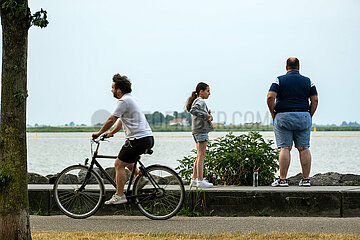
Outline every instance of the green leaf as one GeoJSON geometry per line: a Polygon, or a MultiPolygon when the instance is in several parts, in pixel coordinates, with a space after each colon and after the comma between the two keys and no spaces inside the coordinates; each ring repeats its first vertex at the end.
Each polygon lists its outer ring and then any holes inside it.
{"type": "Polygon", "coordinates": [[[46,27],[49,23],[47,19],[47,11],[46,11],[41,8],[42,9],[31,16],[31,25],[34,25],[42,28],[46,27]]]}

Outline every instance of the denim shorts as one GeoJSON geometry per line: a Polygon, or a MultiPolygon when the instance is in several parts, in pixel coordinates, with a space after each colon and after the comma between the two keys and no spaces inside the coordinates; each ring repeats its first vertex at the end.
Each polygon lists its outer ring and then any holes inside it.
{"type": "Polygon", "coordinates": [[[198,142],[209,141],[209,138],[208,133],[195,133],[197,134],[193,134],[194,139],[196,143],[198,142]]]}
{"type": "Polygon", "coordinates": [[[276,143],[278,148],[290,146],[293,146],[293,142],[295,143],[295,147],[310,147],[310,135],[312,123],[311,117],[309,112],[284,112],[276,114],[273,126],[276,140],[276,143]]]}

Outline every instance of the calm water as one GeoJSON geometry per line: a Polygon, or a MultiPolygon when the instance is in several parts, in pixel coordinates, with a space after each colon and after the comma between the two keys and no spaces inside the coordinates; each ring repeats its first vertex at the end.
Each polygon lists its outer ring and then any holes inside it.
{"type": "MultiPolygon", "coordinates": [[[[38,173],[43,175],[52,174],[59,172],[66,167],[73,164],[83,163],[84,159],[91,156],[90,145],[90,139],[91,133],[36,133],[28,133],[28,171],[38,173]]],[[[311,175],[334,171],[334,172],[360,174],[360,132],[317,132],[312,134],[311,141],[311,150],[313,159],[311,175]]],[[[167,132],[165,133],[154,133],[155,139],[154,153],[150,156],[146,155],[142,157],[145,165],[156,163],[164,164],[175,168],[178,164],[177,160],[191,154],[191,150],[196,147],[190,132],[167,132]]],[[[124,141],[123,133],[119,133],[117,137],[111,138],[109,142],[103,142],[100,148],[100,154],[116,156],[124,141]]],[[[289,176],[293,176],[301,171],[297,150],[293,148],[291,164],[289,171],[289,176]]],[[[113,166],[113,160],[105,160],[100,160],[104,168],[113,166]]],[[[226,132],[210,132],[211,139],[226,135],[226,132]]],[[[265,139],[270,139],[274,140],[274,136],[273,132],[261,132],[265,139]]],[[[234,135],[239,135],[243,132],[235,132],[234,135]]]]}

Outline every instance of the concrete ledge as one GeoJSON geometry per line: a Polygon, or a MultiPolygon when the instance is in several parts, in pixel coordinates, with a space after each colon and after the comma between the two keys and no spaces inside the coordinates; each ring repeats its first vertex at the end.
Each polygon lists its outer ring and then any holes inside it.
{"type": "MultiPolygon", "coordinates": [[[[317,217],[319,216],[326,217],[360,217],[360,186],[314,186],[309,188],[292,186],[285,188],[277,188],[265,186],[261,186],[256,188],[240,186],[232,187],[227,187],[220,186],[208,189],[189,190],[188,186],[186,186],[186,207],[205,215],[228,216],[309,216],[317,217]]],[[[33,214],[48,215],[61,214],[58,209],[53,199],[52,185],[46,184],[39,184],[37,185],[29,184],[29,198],[30,212],[33,214]]],[[[114,206],[104,206],[98,211],[97,215],[141,215],[135,205],[118,205],[114,206]]],[[[106,185],[106,199],[111,197],[115,190],[111,185],[106,185]]]]}
{"type": "Polygon", "coordinates": [[[348,217],[359,217],[360,215],[360,187],[356,187],[358,188],[347,189],[349,190],[344,190],[342,193],[342,211],[341,216],[348,217]]]}

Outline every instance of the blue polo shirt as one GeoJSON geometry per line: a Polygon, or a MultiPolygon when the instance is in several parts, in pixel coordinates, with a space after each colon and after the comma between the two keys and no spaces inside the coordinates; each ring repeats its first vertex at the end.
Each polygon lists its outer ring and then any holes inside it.
{"type": "Polygon", "coordinates": [[[287,71],[287,74],[277,77],[275,81],[271,84],[270,91],[277,93],[277,96],[274,110],[276,113],[285,112],[309,112],[310,108],[309,99],[310,96],[318,95],[315,85],[308,77],[302,76],[297,70],[287,71]]]}

